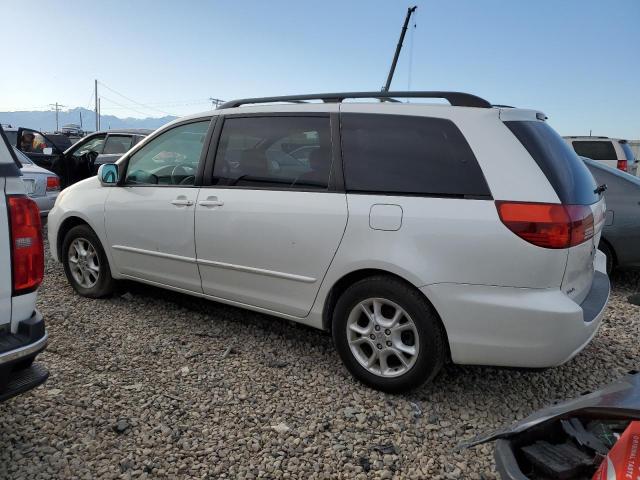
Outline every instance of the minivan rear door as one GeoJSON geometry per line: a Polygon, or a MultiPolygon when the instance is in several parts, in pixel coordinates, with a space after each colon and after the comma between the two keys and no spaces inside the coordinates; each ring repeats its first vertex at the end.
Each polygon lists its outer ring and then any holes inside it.
{"type": "Polygon", "coordinates": [[[605,203],[602,194],[597,187],[595,180],[584,163],[575,152],[545,121],[538,119],[529,120],[509,120],[504,122],[532,156],[555,190],[560,202],[564,205],[590,206],[593,217],[593,233],[586,241],[568,249],[567,263],[561,289],[579,305],[585,299],[591,288],[595,267],[595,256],[604,222],[605,203]]]}

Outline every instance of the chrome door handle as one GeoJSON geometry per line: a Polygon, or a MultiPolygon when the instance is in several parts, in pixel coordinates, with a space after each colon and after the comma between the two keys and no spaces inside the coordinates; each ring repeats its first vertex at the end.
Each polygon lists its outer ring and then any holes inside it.
{"type": "Polygon", "coordinates": [[[205,200],[200,201],[199,200],[198,205],[206,207],[216,207],[223,206],[225,202],[218,200],[218,198],[213,196],[209,197],[205,200]]]}
{"type": "Polygon", "coordinates": [[[191,206],[195,203],[193,201],[184,199],[179,199],[179,198],[171,201],[171,205],[172,204],[176,206],[191,206]]]}

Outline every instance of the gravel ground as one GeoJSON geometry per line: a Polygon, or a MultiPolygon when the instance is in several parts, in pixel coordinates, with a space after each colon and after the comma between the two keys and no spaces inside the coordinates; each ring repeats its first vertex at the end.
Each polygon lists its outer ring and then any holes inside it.
{"type": "Polygon", "coordinates": [[[541,372],[524,372],[505,369],[447,366],[432,384],[407,395],[390,395],[367,389],[353,380],[340,363],[329,335],[294,323],[153,288],[131,285],[128,293],[108,300],[91,300],[76,296],[66,281],[61,267],[48,259],[45,281],[40,291],[38,305],[48,323],[50,346],[39,358],[52,372],[45,386],[0,405],[0,478],[24,479],[41,478],[453,478],[495,479],[491,444],[457,454],[451,450],[461,440],[512,422],[557,399],[566,398],[611,382],[637,366],[640,308],[626,303],[627,296],[638,289],[640,275],[617,274],[607,317],[597,337],[579,356],[562,367],[541,372]]]}

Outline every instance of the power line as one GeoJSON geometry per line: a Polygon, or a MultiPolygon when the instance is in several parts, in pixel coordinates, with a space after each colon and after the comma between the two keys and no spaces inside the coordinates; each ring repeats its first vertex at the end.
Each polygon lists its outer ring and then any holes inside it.
{"type": "Polygon", "coordinates": [[[166,111],[138,102],[115,90],[110,87],[102,82],[97,82],[101,85],[112,92],[129,101],[144,108],[152,110],[168,115],[175,116],[175,114],[166,111]]]}
{"type": "Polygon", "coordinates": [[[114,100],[104,96],[105,95],[100,95],[100,99],[103,99],[116,105],[124,109],[134,111],[140,114],[144,115],[148,117],[150,113],[142,111],[129,106],[127,106],[117,102],[114,100]]]}

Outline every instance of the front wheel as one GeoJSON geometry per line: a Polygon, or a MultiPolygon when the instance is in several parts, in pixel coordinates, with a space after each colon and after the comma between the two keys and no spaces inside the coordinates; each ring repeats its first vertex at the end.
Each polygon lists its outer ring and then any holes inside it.
{"type": "Polygon", "coordinates": [[[88,225],[80,225],[71,229],[64,238],[62,249],[62,259],[66,276],[71,285],[80,295],[91,298],[100,298],[112,295],[114,288],[114,283],[106,256],[99,240],[94,231],[88,225]]]}
{"type": "Polygon", "coordinates": [[[415,388],[435,377],[443,365],[446,353],[444,332],[437,314],[421,292],[394,277],[377,276],[360,280],[348,288],[338,300],[333,317],[333,336],[336,347],[345,365],[352,375],[367,385],[383,391],[394,392],[415,388]]]}

